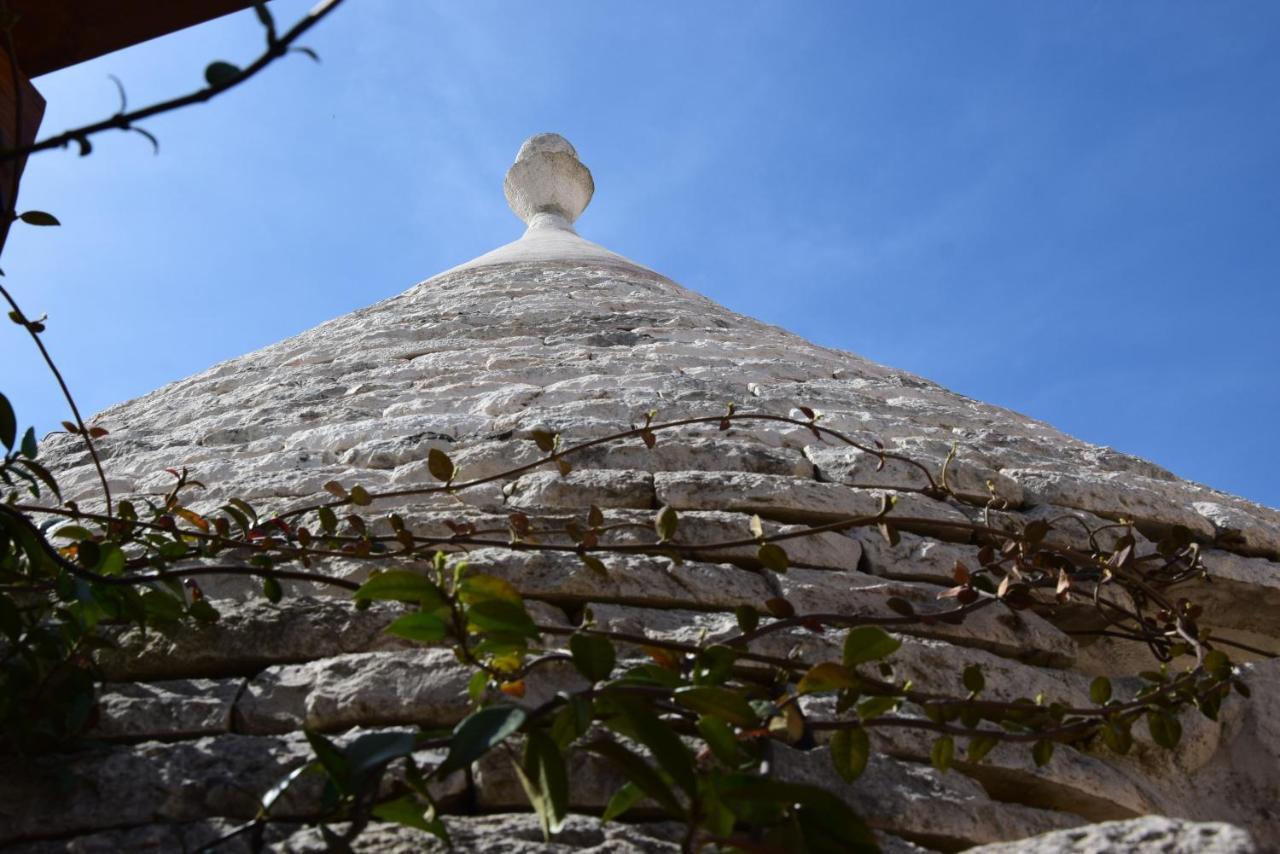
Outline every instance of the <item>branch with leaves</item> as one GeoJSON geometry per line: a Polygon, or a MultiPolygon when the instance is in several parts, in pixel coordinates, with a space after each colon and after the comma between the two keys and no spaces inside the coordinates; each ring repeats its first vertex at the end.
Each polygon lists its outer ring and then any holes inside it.
{"type": "MultiPolygon", "coordinates": [[[[448,646],[473,673],[468,692],[476,710],[451,731],[373,733],[341,747],[322,733],[308,733],[317,757],[309,766],[329,781],[316,814],[333,839],[352,838],[371,820],[400,822],[447,838],[445,808],[432,796],[433,784],[493,754],[511,763],[550,839],[570,809],[566,764],[571,753],[586,752],[626,780],[604,809],[606,819],[653,810],[686,823],[685,848],[873,850],[874,840],[860,819],[832,792],[772,778],[768,769],[771,744],[803,749],[824,742],[838,775],[852,781],[866,769],[876,730],[905,729],[930,733],[934,765],[978,764],[1000,743],[1028,746],[1036,764],[1046,764],[1058,745],[1128,752],[1139,720],[1157,745],[1172,748],[1181,740],[1180,711],[1192,706],[1212,719],[1231,691],[1247,692],[1226,654],[1198,630],[1199,609],[1168,591],[1204,571],[1191,532],[1175,528],[1150,554],[1137,555],[1135,532],[1126,523],[1086,529],[1088,550],[1064,546],[1051,535],[1065,520],[1037,520],[1013,529],[975,522],[954,524],[981,543],[975,566],[958,564],[934,607],[890,597],[886,613],[800,613],[783,598],[734,609],[735,631],[712,642],[693,643],[606,630],[591,622],[589,596],[567,604],[587,618],[576,628],[536,623],[516,586],[469,565],[471,548],[568,553],[607,578],[611,556],[645,555],[683,561],[745,548],[758,572],[787,572],[787,542],[825,532],[869,528],[896,544],[899,530],[939,523],[897,514],[889,497],[876,513],[770,533],[760,517],[747,518],[743,536],[708,542],[681,539],[681,514],[664,506],[647,526],[615,519],[596,507],[569,521],[510,513],[503,528],[447,520],[447,536],[419,532],[398,512],[375,513],[374,503],[428,494],[452,494],[549,466],[568,477],[574,456],[601,445],[634,441],[654,449],[661,434],[695,426],[726,431],[736,422],[768,421],[887,458],[906,459],[825,428],[811,409],[789,416],[735,411],[661,422],[650,412],[642,424],[568,447],[554,434],[531,433],[541,457],[491,477],[463,480],[449,455],[433,450],[423,464],[440,485],[379,494],[355,485],[327,484],[332,501],[271,513],[235,497],[203,513],[191,499],[205,485],[174,469],[175,485],[161,499],[118,500],[115,515],[84,511],[73,503],[29,503],[56,485],[30,473],[36,450],[29,430],[21,440],[7,403],[0,410],[0,440],[7,448],[0,479],[15,487],[0,508],[0,625],[10,644],[1,678],[22,692],[24,714],[0,719],[0,734],[13,749],[37,750],[86,730],[95,677],[91,652],[108,626],[218,620],[220,614],[198,585],[202,574],[254,575],[267,599],[280,602],[289,583],[319,583],[351,590],[357,607],[381,600],[404,608],[385,631],[415,643],[448,646]],[[1095,678],[1086,707],[1044,697],[1002,701],[983,698],[987,678],[976,665],[957,673],[960,686],[910,684],[895,676],[892,657],[902,641],[885,630],[958,624],[987,607],[1051,610],[1064,602],[1090,603],[1113,633],[1147,645],[1161,662],[1132,697],[1114,697],[1111,679],[1095,678]],[[532,710],[517,703],[544,665],[570,661],[588,688],[567,692],[532,710]],[[364,583],[328,577],[321,569],[333,557],[371,566],[364,583]],[[808,651],[781,657],[758,646],[777,637],[808,651]],[[447,750],[443,762],[426,768],[413,757],[428,746],[447,750]],[[397,767],[396,793],[385,797],[387,773],[397,767]],[[1170,663],[1185,656],[1191,663],[1180,673],[1170,663]],[[42,627],[57,627],[54,647],[42,627]]],[[[260,816],[231,835],[261,840],[274,802],[301,774],[296,771],[265,795],[260,816]]],[[[917,492],[978,506],[920,464],[930,476],[917,492]]]]}
{"type": "Polygon", "coordinates": [[[115,114],[97,122],[71,129],[28,145],[0,150],[0,163],[17,161],[34,153],[76,144],[82,157],[92,153],[91,136],[114,130],[138,133],[148,139],[158,152],[159,143],[155,136],[136,124],[141,121],[190,106],[206,102],[246,82],[273,62],[291,52],[300,53],[318,61],[318,56],[312,49],[295,44],[301,37],[338,7],[344,0],[322,0],[284,33],[278,33],[276,24],[265,2],[255,3],[254,8],[266,34],[266,49],[243,69],[226,61],[214,61],[205,68],[206,86],[190,93],[130,111],[123,85],[114,78],[120,97],[120,108],[115,114]]]}

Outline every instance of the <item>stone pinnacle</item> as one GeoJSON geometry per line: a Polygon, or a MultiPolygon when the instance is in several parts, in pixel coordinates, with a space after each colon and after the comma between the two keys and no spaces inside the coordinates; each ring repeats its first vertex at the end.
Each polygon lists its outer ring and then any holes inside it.
{"type": "Polygon", "coordinates": [[[551,227],[568,228],[586,208],[594,193],[594,184],[590,171],[579,160],[575,149],[565,138],[552,132],[533,135],[524,142],[505,178],[504,193],[511,208],[530,228],[551,227]]]}

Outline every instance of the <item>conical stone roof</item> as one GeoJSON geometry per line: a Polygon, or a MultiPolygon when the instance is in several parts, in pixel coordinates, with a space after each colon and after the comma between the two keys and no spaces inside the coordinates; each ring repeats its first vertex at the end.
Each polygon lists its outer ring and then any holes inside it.
{"type": "MultiPolygon", "coordinates": [[[[936,498],[901,490],[925,485],[919,470],[816,438],[801,426],[755,421],[663,432],[652,450],[636,439],[577,454],[567,476],[547,467],[452,495],[380,500],[373,509],[401,513],[418,530],[447,533],[446,523],[505,527],[510,512],[561,522],[598,505],[610,521],[648,525],[661,505],[679,510],[682,536],[705,543],[744,535],[753,513],[771,530],[875,512],[884,493],[898,495],[897,513],[914,519],[893,547],[872,529],[828,533],[788,543],[792,568],[783,575],[762,570],[752,549],[728,550],[678,564],[663,556],[610,557],[604,577],[568,554],[476,549],[470,560],[536,600],[539,619],[572,625],[583,613],[563,605],[586,596],[598,625],[658,636],[696,639],[732,629],[732,608],[784,597],[800,611],[883,612],[890,596],[928,605],[951,580],[956,560],[977,566],[972,533],[951,523],[1003,524],[1076,516],[1091,527],[1131,518],[1143,549],[1177,525],[1190,529],[1214,582],[1188,584],[1213,632],[1275,655],[1280,643],[1280,513],[1171,475],[1149,462],[1071,438],[1047,425],[728,310],[661,275],[579,237],[571,225],[591,198],[592,179],[567,140],[546,133],[526,141],[506,182],[507,199],[529,226],[522,238],[386,300],[100,413],[106,469],[116,495],[165,493],[178,466],[208,485],[199,507],[235,495],[278,511],[321,499],[330,480],[380,493],[435,484],[425,461],[432,448],[447,451],[465,481],[540,460],[535,431],[559,432],[566,446],[658,418],[717,415],[732,401],[743,411],[784,415],[804,406],[820,412],[821,424],[870,445],[876,441],[940,470],[954,445],[947,476],[958,497],[936,498]]],[[[245,580],[204,582],[224,614],[217,626],[123,638],[123,652],[103,655],[111,681],[102,697],[100,732],[107,744],[79,758],[72,795],[50,795],[30,772],[0,776],[0,841],[56,836],[115,846],[195,844],[254,811],[252,798],[309,755],[303,728],[335,732],[399,724],[450,725],[466,713],[465,673],[444,651],[407,647],[382,634],[389,610],[354,611],[344,599],[301,585],[279,605],[264,603],[245,580]]],[[[939,774],[928,766],[929,740],[894,733],[866,777],[845,788],[817,751],[782,750],[777,765],[843,790],[881,831],[947,850],[1152,813],[1242,823],[1264,844],[1280,845],[1280,733],[1262,711],[1280,704],[1280,670],[1263,661],[1252,666],[1256,697],[1224,709],[1225,727],[1188,717],[1185,748],[1174,758],[1154,750],[1127,757],[1062,749],[1041,769],[1022,751],[998,749],[984,766],[939,774]]],[[[1093,675],[1149,669],[1149,658],[1109,639],[1077,635],[1080,616],[999,607],[956,625],[908,626],[894,664],[923,683],[954,678],[966,663],[982,664],[993,699],[1037,695],[1085,702],[1093,675]]],[[[67,435],[44,443],[68,494],[93,495],[97,477],[79,445],[67,435]]],[[[473,802],[485,813],[522,809],[527,802],[509,772],[481,767],[473,802]]],[[[599,828],[584,818],[573,843],[608,850],[666,850],[641,831],[599,828]]],[[[537,836],[536,822],[500,817],[460,820],[481,846],[486,833],[537,836]]],[[[363,578],[360,562],[334,560],[321,568],[337,577],[363,578]]],[[[553,694],[563,673],[530,687],[531,697],[553,694]]],[[[602,792],[574,791],[586,809],[600,809],[602,792]]],[[[1052,535],[1087,540],[1067,523],[1052,535]]],[[[385,848],[410,844],[386,829],[385,848]]]]}

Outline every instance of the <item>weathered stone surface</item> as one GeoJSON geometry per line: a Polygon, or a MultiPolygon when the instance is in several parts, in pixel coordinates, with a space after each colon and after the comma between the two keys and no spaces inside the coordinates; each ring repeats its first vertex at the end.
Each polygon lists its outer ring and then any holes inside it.
{"type": "Polygon", "coordinates": [[[1033,838],[1004,843],[986,845],[969,849],[970,854],[1092,854],[1105,851],[1109,854],[1256,854],[1262,850],[1255,845],[1247,832],[1237,827],[1220,822],[1200,823],[1160,816],[1146,816],[1138,819],[1107,822],[1047,833],[1033,838]]]}
{"type": "Polygon", "coordinates": [[[1026,502],[1036,504],[1045,503],[1089,511],[1103,517],[1114,519],[1126,517],[1155,530],[1166,529],[1175,525],[1185,526],[1203,541],[1213,541],[1216,532],[1213,524],[1193,508],[1185,493],[1177,486],[1164,481],[1154,481],[1129,473],[1099,474],[1070,474],[1062,472],[1027,469],[1005,471],[1023,486],[1026,502]]]}
{"type": "MultiPolygon", "coordinates": [[[[331,731],[359,725],[363,727],[411,724],[428,728],[453,726],[471,710],[466,685],[474,670],[459,663],[449,649],[426,649],[411,651],[351,654],[301,664],[270,667],[249,682],[244,695],[236,706],[237,730],[253,734],[283,733],[298,730],[331,731]]],[[[552,698],[559,691],[576,691],[589,687],[569,664],[558,662],[538,668],[525,679],[527,693],[519,702],[532,708],[552,698]]]]}
{"type": "Polygon", "coordinates": [[[1083,824],[1082,818],[1069,814],[992,801],[978,784],[953,771],[942,775],[931,767],[874,755],[863,775],[848,785],[835,772],[827,748],[799,751],[779,745],[773,745],[772,769],[781,779],[818,785],[839,795],[872,826],[926,846],[952,850],[982,842],[1000,841],[1083,824]]]}
{"type": "Polygon", "coordinates": [[[381,631],[395,617],[396,609],[377,606],[361,612],[349,600],[305,597],[295,597],[274,605],[263,600],[240,603],[214,601],[222,615],[217,623],[208,625],[185,622],[166,630],[129,631],[118,637],[119,649],[101,651],[98,660],[109,680],[159,680],[186,677],[213,677],[249,674],[272,664],[308,660],[350,652],[403,647],[404,643],[381,631]]]}
{"type": "Polygon", "coordinates": [[[359,653],[337,656],[299,664],[271,666],[249,681],[244,695],[236,706],[237,729],[250,734],[284,733],[304,729],[331,731],[354,725],[385,725],[412,723],[430,727],[451,726],[467,714],[469,706],[465,688],[471,671],[459,664],[448,649],[425,649],[412,651],[359,653]]]}
{"type": "Polygon", "coordinates": [[[144,683],[109,683],[103,686],[98,696],[98,721],[92,732],[93,737],[108,739],[163,739],[186,738],[230,732],[232,707],[245,683],[240,679],[215,680],[190,679],[144,683]]]}
{"type": "Polygon", "coordinates": [[[1266,556],[1280,560],[1280,513],[1257,505],[1250,506],[1247,510],[1240,506],[1210,501],[1203,501],[1192,504],[1193,508],[1213,525],[1217,539],[1232,549],[1248,554],[1266,556]]]}
{"type": "MultiPolygon", "coordinates": [[[[260,796],[292,769],[314,757],[302,733],[279,737],[264,737],[230,734],[173,743],[147,742],[135,745],[90,750],[69,757],[56,755],[28,761],[9,756],[0,761],[0,843],[32,838],[81,834],[103,829],[160,822],[183,822],[218,817],[246,819],[256,815],[260,796]]],[[[283,794],[273,809],[273,816],[285,818],[315,815],[322,782],[318,776],[300,779],[283,794]]],[[[454,774],[436,789],[442,798],[460,790],[461,774],[454,774]]],[[[444,757],[424,754],[418,757],[429,767],[444,757]]],[[[361,734],[355,730],[337,739],[341,746],[361,734]]]]}
{"type": "MultiPolygon", "coordinates": [[[[891,596],[904,599],[913,604],[919,613],[942,612],[956,607],[952,599],[939,602],[937,586],[897,581],[890,581],[861,573],[829,573],[811,570],[797,569],[778,577],[778,585],[783,595],[799,613],[832,613],[891,617],[895,613],[885,603],[891,596]]],[[[1070,638],[1031,611],[1014,611],[999,602],[966,615],[958,626],[936,621],[933,625],[907,624],[894,628],[904,633],[941,637],[1008,656],[1058,666],[1069,666],[1075,656],[1075,644],[1070,638]]]]}
{"type": "Polygon", "coordinates": [[[972,571],[980,567],[977,559],[978,547],[941,541],[901,531],[897,546],[892,546],[874,529],[860,529],[850,534],[861,544],[868,571],[875,575],[897,579],[953,586],[953,572],[958,561],[972,571]]]}
{"type": "MultiPolygon", "coordinates": [[[[182,852],[197,851],[229,834],[240,823],[230,820],[213,819],[208,821],[155,823],[85,834],[66,839],[34,841],[7,846],[5,850],[14,854],[116,854],[120,852],[182,852]]],[[[250,854],[251,849],[246,839],[231,839],[216,849],[224,854],[250,854]]]]}
{"type": "Polygon", "coordinates": [[[525,475],[504,489],[508,505],[514,508],[589,508],[592,504],[602,508],[650,508],[655,506],[652,475],[647,472],[622,470],[578,469],[565,476],[556,472],[538,471],[525,475]]]}
{"type": "MultiPolygon", "coordinates": [[[[482,816],[450,816],[446,821],[456,851],[496,854],[540,854],[544,852],[592,852],[596,854],[672,854],[679,851],[680,829],[669,823],[638,824],[602,823],[592,816],[570,815],[563,828],[550,844],[545,843],[536,817],[524,812],[482,816]]],[[[445,851],[449,849],[429,834],[400,826],[374,822],[359,836],[356,850],[373,854],[389,854],[406,851],[445,851]]],[[[320,854],[331,850],[315,829],[303,829],[276,843],[273,849],[290,854],[320,854]]]]}
{"type": "MultiPolygon", "coordinates": [[[[920,489],[943,484],[943,466],[949,450],[939,442],[930,443],[931,447],[920,448],[921,441],[899,440],[885,450],[905,456],[923,465],[925,469],[902,460],[886,459],[882,468],[879,456],[848,446],[808,445],[804,453],[814,464],[821,480],[851,485],[897,489],[920,489]]],[[[965,455],[955,457],[946,467],[946,485],[953,493],[983,504],[995,497],[1006,508],[1018,508],[1023,502],[1022,486],[968,450],[965,455]]]]}
{"type": "MultiPolygon", "coordinates": [[[[859,542],[839,532],[823,532],[790,538],[778,543],[786,552],[791,566],[837,570],[853,570],[859,568],[863,548],[859,542]]],[[[746,514],[709,511],[683,511],[678,513],[678,524],[675,542],[693,545],[752,540],[749,527],[750,516],[746,514]]],[[[605,514],[607,524],[623,521],[632,522],[638,527],[617,531],[608,542],[654,542],[653,524],[654,513],[637,514],[626,510],[605,514]]],[[[758,544],[749,542],[740,546],[707,550],[698,555],[699,559],[713,562],[728,560],[740,565],[758,567],[758,544]]],[[[809,526],[780,524],[764,521],[762,525],[766,536],[805,531],[809,526]]]]}
{"type": "Polygon", "coordinates": [[[774,594],[763,576],[734,566],[687,561],[678,565],[668,558],[637,555],[608,555],[603,558],[608,572],[604,577],[581,562],[575,554],[560,552],[521,552],[513,554],[504,550],[485,548],[472,551],[468,562],[479,570],[508,580],[525,596],[552,601],[571,599],[591,599],[664,607],[696,605],[706,608],[732,608],[738,605],[764,602],[774,594]]]}
{"type": "MultiPolygon", "coordinates": [[[[735,631],[726,609],[784,594],[801,610],[881,613],[888,595],[931,609],[955,559],[972,554],[963,521],[978,521],[990,487],[1010,509],[991,511],[992,524],[1008,527],[1069,512],[1092,527],[1129,516],[1150,538],[1185,524],[1204,545],[1214,584],[1180,589],[1204,602],[1211,636],[1280,651],[1273,592],[1280,514],[1176,477],[1151,463],[1072,439],[1040,422],[948,392],[932,382],[811,343],[729,311],[576,235],[570,225],[582,193],[539,195],[540,178],[519,192],[530,225],[523,238],[397,296],[109,410],[93,420],[111,432],[98,443],[116,494],[162,494],[172,484],[165,468],[186,466],[210,488],[191,500],[204,512],[233,495],[252,498],[265,513],[323,499],[327,479],[374,490],[439,487],[423,462],[432,447],[449,452],[465,477],[485,477],[540,459],[531,430],[551,430],[572,443],[627,429],[658,408],[662,418],[721,414],[730,400],[742,411],[781,416],[805,405],[821,410],[823,425],[916,457],[936,470],[955,444],[949,479],[967,502],[934,500],[900,490],[893,516],[916,517],[898,550],[846,533],[787,542],[794,569],[782,576],[756,571],[750,544],[676,565],[665,557],[609,556],[602,577],[567,553],[474,549],[471,562],[550,604],[590,602],[599,624],[695,642],[735,631]]],[[[635,438],[576,456],[567,478],[550,467],[463,491],[378,500],[370,514],[398,511],[440,534],[446,517],[502,522],[511,509],[542,517],[581,516],[592,503],[605,508],[610,521],[645,525],[609,534],[635,542],[651,535],[652,510],[667,502],[681,511],[680,536],[703,542],[745,535],[745,518],[759,512],[768,530],[876,513],[881,491],[921,486],[915,471],[841,449],[800,426],[744,420],[661,433],[653,450],[635,438]]],[[[399,609],[354,610],[340,598],[289,598],[275,607],[251,596],[253,581],[209,580],[206,590],[224,612],[218,625],[123,636],[123,650],[99,653],[112,681],[253,678],[240,718],[262,728],[339,727],[366,720],[452,720],[455,673],[418,666],[431,652],[408,648],[380,631],[399,609]]],[[[1240,821],[1274,848],[1279,695],[1269,663],[1249,666],[1255,700],[1224,707],[1222,730],[1187,720],[1187,748],[1173,758],[1140,745],[1131,758],[1061,752],[1042,774],[995,753],[987,770],[969,769],[990,791],[953,772],[920,788],[893,781],[929,771],[918,764],[879,762],[883,799],[865,798],[887,820],[919,815],[913,839],[947,845],[1044,829],[1073,816],[1045,817],[1038,804],[1098,814],[1102,804],[1240,821]],[[925,816],[933,785],[945,785],[937,817],[925,816]]],[[[0,828],[64,836],[101,826],[122,827],[119,848],[142,845],[156,822],[200,822],[250,809],[242,784],[257,786],[304,753],[297,739],[226,735],[178,744],[142,744],[77,757],[77,782],[56,801],[33,799],[45,784],[27,768],[0,775],[0,828]]],[[[900,675],[934,682],[981,662],[992,695],[1079,694],[1087,675],[1138,662],[1108,638],[1082,647],[1036,615],[992,606],[959,625],[918,626],[895,658],[900,675]]],[[[95,507],[93,464],[76,437],[55,433],[41,447],[69,497],[95,507]]],[[[795,630],[770,636],[759,645],[771,654],[836,652],[831,637],[795,630]]],[[[476,838],[476,847],[537,844],[530,819],[500,819],[476,838]]],[[[342,558],[317,562],[320,572],[359,579],[366,567],[342,558]]],[[[1079,525],[1069,523],[1050,533],[1050,542],[1088,548],[1079,525]]],[[[404,831],[376,827],[377,844],[391,851],[405,843],[404,831]]],[[[900,739],[891,749],[916,760],[920,746],[900,739]]],[[[797,761],[801,768],[826,768],[813,750],[797,761]]],[[[558,143],[542,152],[571,167],[558,143]]],[[[588,835],[585,844],[608,850],[610,838],[588,835]]],[[[1080,625],[1057,609],[1055,626],[1080,625]]]]}

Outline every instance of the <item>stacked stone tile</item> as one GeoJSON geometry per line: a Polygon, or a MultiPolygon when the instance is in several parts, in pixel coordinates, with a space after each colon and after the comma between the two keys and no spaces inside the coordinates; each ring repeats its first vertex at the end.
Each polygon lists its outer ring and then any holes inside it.
{"type": "MultiPolygon", "coordinates": [[[[902,513],[921,520],[894,546],[864,532],[832,533],[787,543],[793,568],[781,576],[760,567],[752,550],[723,550],[677,565],[663,556],[608,557],[606,578],[567,555],[477,549],[470,562],[514,583],[544,622],[572,625],[582,609],[563,607],[585,597],[600,625],[663,638],[712,638],[734,631],[731,608],[782,596],[800,609],[875,614],[890,596],[934,602],[957,560],[978,564],[968,531],[941,523],[971,520],[994,491],[1004,505],[997,522],[1075,515],[1092,525],[1127,517],[1149,538],[1182,524],[1201,542],[1212,581],[1188,587],[1214,633],[1276,653],[1280,643],[1280,513],[1175,477],[1151,463],[1073,439],[1041,423],[738,315],[574,234],[571,224],[591,196],[590,176],[565,140],[544,134],[527,142],[507,183],[508,198],[531,226],[522,239],[394,297],[101,413],[105,464],[116,494],[162,494],[172,483],[165,469],[184,466],[210,487],[202,506],[233,494],[277,510],[315,501],[329,480],[377,491],[433,484],[424,461],[433,447],[448,451],[464,478],[484,477],[539,458],[533,431],[558,431],[569,444],[640,423],[651,409],[669,417],[719,414],[731,400],[744,410],[785,415],[800,405],[821,411],[825,425],[940,467],[954,443],[960,452],[948,470],[962,502],[900,492],[902,513]]],[[[396,609],[355,610],[344,597],[297,585],[275,606],[239,579],[206,582],[224,617],[215,625],[120,636],[121,649],[107,654],[96,745],[72,757],[69,777],[52,773],[52,760],[4,760],[0,775],[0,841],[24,850],[183,850],[198,847],[256,812],[258,795],[310,756],[302,729],[332,732],[340,742],[370,729],[407,725],[448,726],[466,715],[465,672],[446,650],[412,647],[380,632],[396,609]]],[[[1140,831],[1086,824],[1154,815],[1240,824],[1263,846],[1280,846],[1280,670],[1270,658],[1245,666],[1254,699],[1227,703],[1221,727],[1188,712],[1184,745],[1173,755],[1141,742],[1129,757],[1060,748],[1046,767],[1036,768],[1024,749],[998,748],[985,764],[938,773],[928,763],[929,741],[908,731],[877,736],[882,752],[854,786],[836,778],[824,750],[776,749],[778,773],[831,786],[883,833],[889,850],[955,850],[1069,829],[1073,840],[1138,838],[1140,831]]],[[[612,521],[648,523],[663,504],[680,511],[682,539],[705,543],[743,535],[754,513],[773,531],[875,510],[884,491],[921,485],[917,471],[817,440],[805,429],[743,422],[726,431],[693,428],[582,454],[567,477],[548,469],[440,499],[379,502],[373,509],[402,513],[417,530],[445,534],[447,521],[503,524],[516,508],[541,523],[580,517],[594,504],[612,521]]],[[[1142,651],[1067,633],[1069,616],[997,607],[956,625],[912,626],[893,663],[918,684],[952,684],[963,665],[980,662],[995,699],[1038,694],[1085,703],[1092,675],[1147,668],[1142,651]]],[[[543,850],[519,786],[500,765],[481,763],[470,794],[459,775],[441,787],[482,814],[451,819],[465,844],[511,851],[543,850]]],[[[576,817],[558,844],[583,851],[675,851],[668,826],[606,826],[576,817]]],[[[301,826],[314,810],[316,787],[305,782],[284,796],[272,844],[291,850],[316,850],[320,838],[301,826]]],[[[44,445],[69,494],[92,495],[97,483],[88,458],[72,436],[53,436],[44,445]]],[[[571,775],[575,808],[598,811],[618,781],[606,770],[575,757],[571,775]]],[[[1242,831],[1147,818],[1170,840],[1212,839],[1216,850],[1252,851],[1242,831]]],[[[406,830],[380,826],[363,839],[369,849],[399,850],[425,844],[406,830]]],[[[576,682],[571,669],[546,668],[523,702],[535,703],[576,682]]],[[[323,571],[359,580],[362,566],[334,560],[323,571]]],[[[993,850],[1083,850],[1041,840],[993,850]]],[[[827,642],[811,635],[780,638],[778,650],[827,642]]],[[[1060,525],[1051,537],[1084,536],[1060,525]]]]}

